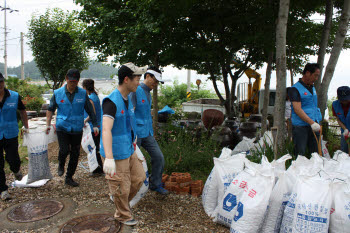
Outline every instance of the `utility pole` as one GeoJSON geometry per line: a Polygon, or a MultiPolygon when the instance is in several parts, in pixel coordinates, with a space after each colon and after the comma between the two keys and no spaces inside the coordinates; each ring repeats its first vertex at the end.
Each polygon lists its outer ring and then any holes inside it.
{"type": "Polygon", "coordinates": [[[192,71],[188,70],[187,75],[187,91],[186,96],[187,94],[187,99],[190,100],[191,98],[191,72],[192,71]]]}
{"type": "Polygon", "coordinates": [[[18,10],[16,10],[9,8],[6,7],[6,0],[4,0],[4,7],[2,7],[0,6],[1,11],[4,11],[4,75],[6,80],[8,78],[7,71],[7,34],[6,17],[6,11],[9,10],[10,10],[10,13],[14,12],[18,12],[18,10]]]}
{"type": "Polygon", "coordinates": [[[5,1],[5,7],[3,8],[4,12],[4,75],[6,80],[8,78],[7,71],[7,36],[6,19],[6,9],[7,11],[6,4],[6,0],[5,1]]]}
{"type": "Polygon", "coordinates": [[[25,79],[24,74],[24,55],[23,40],[23,32],[20,33],[21,47],[21,79],[23,80],[25,79]]]}

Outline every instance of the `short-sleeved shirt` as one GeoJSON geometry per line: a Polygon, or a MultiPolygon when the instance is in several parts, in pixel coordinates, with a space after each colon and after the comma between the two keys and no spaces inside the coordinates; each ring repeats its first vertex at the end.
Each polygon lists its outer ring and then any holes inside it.
{"type": "MultiPolygon", "coordinates": [[[[290,88],[289,88],[288,92],[288,96],[291,102],[301,102],[301,97],[299,92],[296,87],[292,87],[290,88]]],[[[308,85],[303,82],[301,78],[300,77],[299,81],[313,96],[313,91],[314,85],[308,85]]]]}
{"type": "MultiPolygon", "coordinates": [[[[9,98],[10,94],[9,90],[5,88],[4,90],[4,94],[5,93],[3,98],[1,102],[0,103],[0,108],[2,108],[8,96],[9,98]]],[[[18,95],[18,105],[17,109],[20,110],[24,110],[26,109],[25,106],[22,101],[20,95],[18,95]]]]}

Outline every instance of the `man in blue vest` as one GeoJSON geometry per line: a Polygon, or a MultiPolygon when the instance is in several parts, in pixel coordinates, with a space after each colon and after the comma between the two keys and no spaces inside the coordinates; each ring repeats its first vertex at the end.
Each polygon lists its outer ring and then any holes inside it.
{"type": "Polygon", "coordinates": [[[22,174],[20,170],[20,165],[21,163],[18,151],[18,134],[19,132],[17,120],[17,110],[19,110],[22,121],[25,128],[23,131],[28,134],[28,121],[27,116],[24,105],[18,93],[14,91],[5,88],[5,80],[2,74],[0,72],[0,191],[2,200],[6,200],[12,198],[8,192],[8,187],[6,184],[6,178],[4,170],[5,160],[8,162],[10,169],[14,174],[16,180],[22,180],[22,174]],[[3,151],[5,151],[5,157],[3,151]]]}
{"type": "Polygon", "coordinates": [[[315,81],[319,78],[320,74],[320,69],[317,63],[307,63],[303,71],[303,77],[299,79],[299,81],[290,88],[288,92],[288,95],[292,104],[292,115],[291,119],[292,123],[292,137],[295,147],[295,155],[304,155],[307,147],[310,153],[317,152],[318,150],[317,143],[313,133],[314,132],[318,138],[319,134],[320,128],[319,122],[323,119],[321,115],[320,110],[317,106],[317,98],[316,91],[313,85],[315,81]]]}
{"type": "Polygon", "coordinates": [[[337,89],[337,94],[338,100],[337,100],[332,103],[332,107],[333,115],[336,116],[338,123],[341,128],[341,150],[344,152],[349,153],[349,149],[346,140],[350,135],[349,136],[350,122],[350,115],[349,111],[350,107],[350,87],[348,86],[342,86],[337,89]]]}
{"type": "Polygon", "coordinates": [[[144,75],[145,79],[143,83],[141,83],[136,92],[130,94],[131,99],[135,108],[136,126],[136,133],[138,138],[137,143],[138,147],[142,146],[149,154],[151,158],[152,174],[150,178],[150,189],[166,196],[169,192],[162,187],[162,175],[164,168],[164,157],[161,151],[157,142],[154,137],[153,132],[151,109],[152,102],[151,97],[150,91],[157,87],[160,82],[164,83],[162,79],[161,71],[157,68],[153,66],[151,66],[144,75]]]}
{"type": "Polygon", "coordinates": [[[112,93],[103,100],[102,105],[103,116],[102,125],[102,131],[101,156],[105,158],[103,167],[116,208],[114,216],[116,220],[126,225],[136,225],[138,221],[133,218],[129,203],[137,193],[146,178],[142,163],[138,158],[135,151],[136,143],[134,108],[128,94],[131,92],[135,92],[139,84],[140,77],[146,71],[146,67],[138,67],[131,63],[126,63],[119,68],[118,73],[119,85],[112,93]]]}
{"type": "Polygon", "coordinates": [[[59,144],[58,167],[58,175],[63,176],[67,156],[70,155],[67,171],[64,183],[75,188],[80,185],[72,179],[76,170],[79,158],[81,141],[84,124],[84,109],[89,115],[93,125],[93,130],[95,134],[99,133],[98,125],[93,107],[85,90],[77,86],[80,78],[80,72],[76,69],[69,69],[66,75],[66,80],[67,84],[60,88],[54,91],[46,116],[47,134],[49,133],[52,116],[57,108],[56,129],[59,144]]]}

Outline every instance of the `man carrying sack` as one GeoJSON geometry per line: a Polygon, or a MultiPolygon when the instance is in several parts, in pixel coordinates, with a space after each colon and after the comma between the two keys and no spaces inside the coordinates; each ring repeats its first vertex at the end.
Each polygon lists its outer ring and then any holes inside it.
{"type": "Polygon", "coordinates": [[[336,118],[338,123],[341,128],[341,150],[346,153],[349,153],[349,149],[346,140],[350,135],[349,133],[350,125],[350,116],[349,112],[350,104],[350,87],[346,86],[342,86],[337,89],[337,94],[338,100],[337,100],[332,103],[332,107],[333,115],[337,117],[336,118]]]}
{"type": "Polygon", "coordinates": [[[61,176],[64,174],[64,169],[67,156],[70,154],[70,156],[65,180],[65,184],[74,187],[80,186],[78,185],[80,184],[73,180],[73,176],[75,173],[78,163],[83,128],[84,126],[84,110],[87,112],[92,122],[94,134],[99,134],[98,124],[95,113],[86,91],[82,88],[78,87],[78,83],[80,79],[80,72],[76,69],[69,69],[66,75],[66,80],[67,84],[60,88],[54,91],[46,116],[47,117],[46,122],[47,127],[46,132],[48,134],[50,129],[51,121],[53,114],[57,108],[56,128],[59,146],[58,164],[58,175],[61,176]]]}
{"type": "Polygon", "coordinates": [[[116,209],[114,217],[118,222],[127,225],[135,225],[139,222],[133,218],[129,203],[137,193],[144,181],[146,177],[142,164],[135,151],[136,145],[136,135],[135,130],[136,124],[133,104],[128,96],[130,92],[136,92],[141,75],[146,72],[146,67],[138,67],[129,62],[121,66],[118,71],[119,86],[112,93],[103,100],[102,105],[103,116],[102,125],[102,132],[101,155],[104,159],[103,171],[105,172],[111,194],[113,198],[116,209]]]}
{"type": "Polygon", "coordinates": [[[20,165],[21,163],[18,151],[18,134],[19,132],[17,118],[17,110],[19,110],[22,121],[25,128],[23,131],[24,133],[28,133],[28,123],[27,114],[25,110],[25,107],[18,93],[14,91],[5,88],[5,80],[1,72],[0,75],[0,191],[2,200],[6,200],[12,198],[8,192],[8,187],[6,184],[6,178],[4,170],[5,160],[9,163],[10,169],[14,174],[16,180],[22,180],[22,174],[20,170],[20,165]],[[3,152],[5,152],[5,157],[3,152]]]}

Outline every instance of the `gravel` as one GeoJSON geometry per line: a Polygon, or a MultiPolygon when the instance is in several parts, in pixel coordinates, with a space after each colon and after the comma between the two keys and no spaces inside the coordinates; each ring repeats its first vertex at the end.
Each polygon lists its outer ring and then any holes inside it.
{"type": "MultiPolygon", "coordinates": [[[[184,196],[171,193],[167,196],[162,196],[150,190],[145,197],[133,208],[133,215],[139,222],[138,226],[134,227],[133,232],[229,232],[229,229],[213,222],[205,213],[200,198],[193,197],[189,195],[184,196]]],[[[81,185],[77,188],[67,187],[64,183],[64,176],[60,177],[57,174],[57,164],[58,144],[56,142],[49,144],[49,158],[51,170],[53,177],[47,184],[42,187],[36,188],[10,188],[9,191],[13,199],[6,201],[0,201],[0,212],[16,204],[36,199],[57,198],[69,198],[75,201],[77,206],[75,212],[78,213],[80,209],[92,205],[103,208],[112,205],[109,199],[107,183],[103,176],[93,178],[88,176],[90,174],[79,166],[73,178],[81,185]]],[[[31,232],[50,232],[49,230],[52,226],[49,225],[44,228],[38,229],[31,232]]],[[[7,184],[14,180],[14,176],[11,172],[6,174],[7,184]]],[[[23,174],[27,174],[28,166],[25,165],[21,167],[23,174]]],[[[81,156],[80,160],[86,160],[86,156],[81,149],[81,156]]]]}

